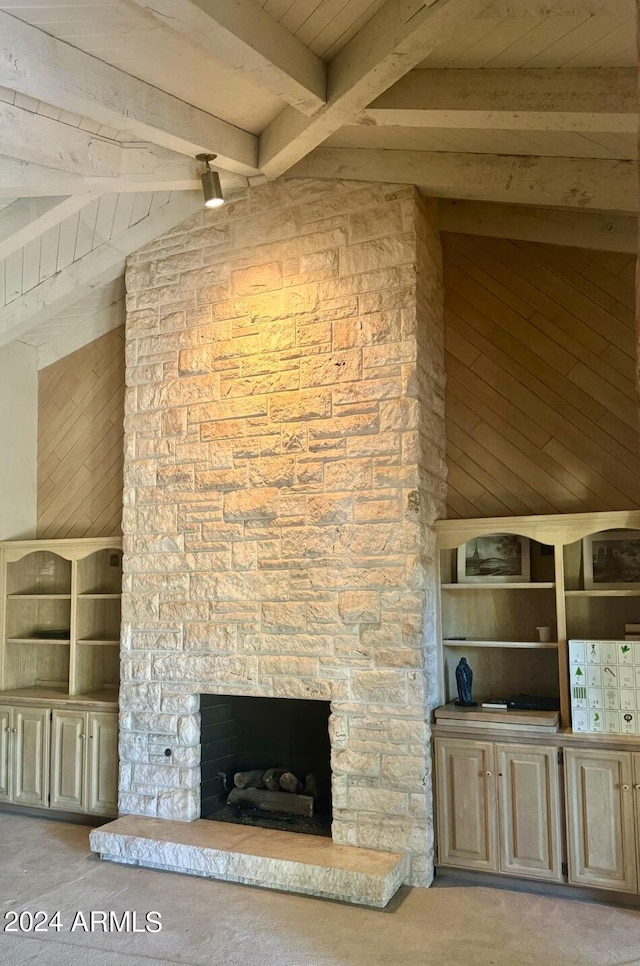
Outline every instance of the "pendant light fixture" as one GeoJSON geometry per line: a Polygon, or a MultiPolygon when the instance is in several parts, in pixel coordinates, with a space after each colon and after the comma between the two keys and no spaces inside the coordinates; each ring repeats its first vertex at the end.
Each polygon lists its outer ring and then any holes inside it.
{"type": "Polygon", "coordinates": [[[198,154],[195,159],[205,163],[205,171],[201,176],[204,198],[205,207],[212,208],[218,207],[224,204],[224,198],[218,173],[210,168],[210,162],[214,160],[218,156],[214,154],[198,154]]]}

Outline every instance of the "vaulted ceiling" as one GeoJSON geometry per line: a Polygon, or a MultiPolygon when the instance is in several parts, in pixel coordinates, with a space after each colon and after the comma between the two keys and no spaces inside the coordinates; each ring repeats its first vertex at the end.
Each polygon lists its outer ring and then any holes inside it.
{"type": "Polygon", "coordinates": [[[427,195],[440,197],[443,228],[624,251],[636,251],[637,143],[636,21],[633,0],[226,0],[0,0],[0,345],[17,338],[38,347],[41,366],[121,321],[122,278],[125,256],[190,216],[202,204],[196,153],[213,152],[227,197],[253,183],[285,177],[315,177],[414,183],[427,195]]]}

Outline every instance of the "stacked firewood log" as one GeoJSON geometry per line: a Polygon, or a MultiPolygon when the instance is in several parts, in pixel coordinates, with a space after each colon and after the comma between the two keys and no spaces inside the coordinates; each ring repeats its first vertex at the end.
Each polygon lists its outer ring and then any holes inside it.
{"type": "Polygon", "coordinates": [[[289,768],[271,768],[236,772],[234,776],[234,787],[228,795],[227,804],[232,806],[257,808],[263,811],[312,817],[314,809],[314,801],[318,795],[318,778],[312,773],[307,774],[303,782],[289,768]]]}

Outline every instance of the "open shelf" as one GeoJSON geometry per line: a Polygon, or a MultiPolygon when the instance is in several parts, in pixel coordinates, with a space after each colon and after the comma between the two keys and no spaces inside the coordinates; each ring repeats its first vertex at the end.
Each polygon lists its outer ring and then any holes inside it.
{"type": "Polygon", "coordinates": [[[539,649],[558,649],[558,642],[520,641],[488,640],[482,640],[442,639],[443,646],[450,647],[463,647],[468,646],[476,648],[516,648],[539,649]]]}
{"type": "Polygon", "coordinates": [[[119,646],[120,642],[119,640],[105,639],[83,639],[76,641],[77,645],[82,646],[119,646]]]}
{"type": "Polygon", "coordinates": [[[41,594],[35,593],[15,593],[7,595],[9,600],[58,600],[71,600],[71,594],[49,594],[45,593],[41,594]]]}
{"type": "Polygon", "coordinates": [[[577,590],[565,590],[565,596],[570,597],[640,597],[640,590],[635,590],[613,589],[609,590],[589,589],[587,590],[579,589],[577,590]]]}
{"type": "Polygon", "coordinates": [[[539,582],[501,583],[443,583],[441,586],[443,590],[478,591],[499,590],[499,591],[522,590],[553,590],[556,586],[555,582],[539,582]]]}
{"type": "Polygon", "coordinates": [[[9,644],[35,644],[58,645],[70,645],[70,638],[23,637],[25,638],[8,638],[6,642],[9,644]]]}
{"type": "Polygon", "coordinates": [[[84,593],[78,595],[79,599],[86,600],[110,600],[115,599],[119,600],[122,595],[115,593],[84,593]]]}
{"type": "Polygon", "coordinates": [[[0,694],[27,688],[38,688],[43,681],[51,691],[51,682],[59,682],[65,695],[87,694],[105,690],[117,693],[120,673],[119,660],[122,564],[121,540],[117,537],[61,540],[8,541],[0,543],[4,599],[0,661],[0,694]]]}

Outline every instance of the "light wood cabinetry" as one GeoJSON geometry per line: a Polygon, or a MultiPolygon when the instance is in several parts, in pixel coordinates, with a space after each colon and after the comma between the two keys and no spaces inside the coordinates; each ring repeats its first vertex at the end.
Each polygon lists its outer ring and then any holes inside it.
{"type": "Polygon", "coordinates": [[[118,772],[118,725],[117,714],[88,713],[89,750],[87,760],[87,788],[86,811],[92,814],[117,814],[118,772]]]}
{"type": "Polygon", "coordinates": [[[3,727],[2,754],[0,800],[28,806],[47,807],[49,791],[49,767],[50,711],[40,708],[3,706],[0,710],[0,721],[3,727]]]}
{"type": "Polygon", "coordinates": [[[0,613],[0,802],[106,815],[117,814],[117,700],[119,681],[119,650],[122,559],[120,538],[84,538],[46,541],[13,541],[0,543],[0,570],[2,577],[0,613]]]}
{"type": "Polygon", "coordinates": [[[51,807],[74,811],[85,811],[86,762],[86,712],[76,711],[54,710],[52,720],[51,777],[51,807]]]}
{"type": "Polygon", "coordinates": [[[561,804],[556,749],[460,738],[436,738],[438,861],[440,865],[537,878],[558,880],[562,878],[561,827],[561,804]]]}
{"type": "MultiPolygon", "coordinates": [[[[640,734],[623,733],[613,692],[605,697],[607,710],[616,709],[604,734],[587,733],[576,711],[575,729],[571,728],[568,640],[624,641],[625,625],[640,618],[640,592],[631,578],[629,586],[607,586],[606,578],[594,587],[595,577],[587,573],[595,564],[586,538],[618,530],[611,540],[621,539],[620,530],[640,531],[640,510],[565,515],[441,521],[436,524],[441,586],[439,613],[443,704],[456,698],[455,666],[464,655],[474,671],[473,696],[476,701],[521,693],[559,697],[560,731],[509,722],[509,718],[489,720],[480,713],[468,716],[468,722],[438,720],[435,727],[436,807],[439,865],[563,882],[577,886],[636,894],[640,892],[640,734]],[[494,538],[505,533],[529,540],[530,568],[527,581],[495,583],[481,575],[458,574],[458,561],[467,560],[459,549],[483,537],[494,538]],[[552,627],[552,641],[538,640],[537,627],[552,627]]],[[[640,669],[633,644],[633,671],[637,681],[640,669]]],[[[640,704],[635,704],[636,720],[640,719],[640,704]]]]}
{"type": "Polygon", "coordinates": [[[636,830],[634,823],[633,757],[640,760],[640,755],[623,752],[569,749],[566,753],[566,771],[569,881],[577,884],[628,892],[637,892],[636,830]]]}
{"type": "Polygon", "coordinates": [[[497,869],[496,854],[494,752],[492,743],[462,739],[443,739],[435,741],[437,777],[439,862],[444,865],[492,871],[497,869]]]}
{"type": "Polygon", "coordinates": [[[51,808],[108,815],[117,814],[117,714],[61,710],[54,710],[52,724],[51,773],[51,808]]]}
{"type": "Polygon", "coordinates": [[[554,747],[502,744],[497,744],[495,749],[498,791],[498,817],[500,833],[500,871],[515,875],[554,880],[562,880],[562,822],[560,786],[557,761],[558,753],[554,747]]]}

